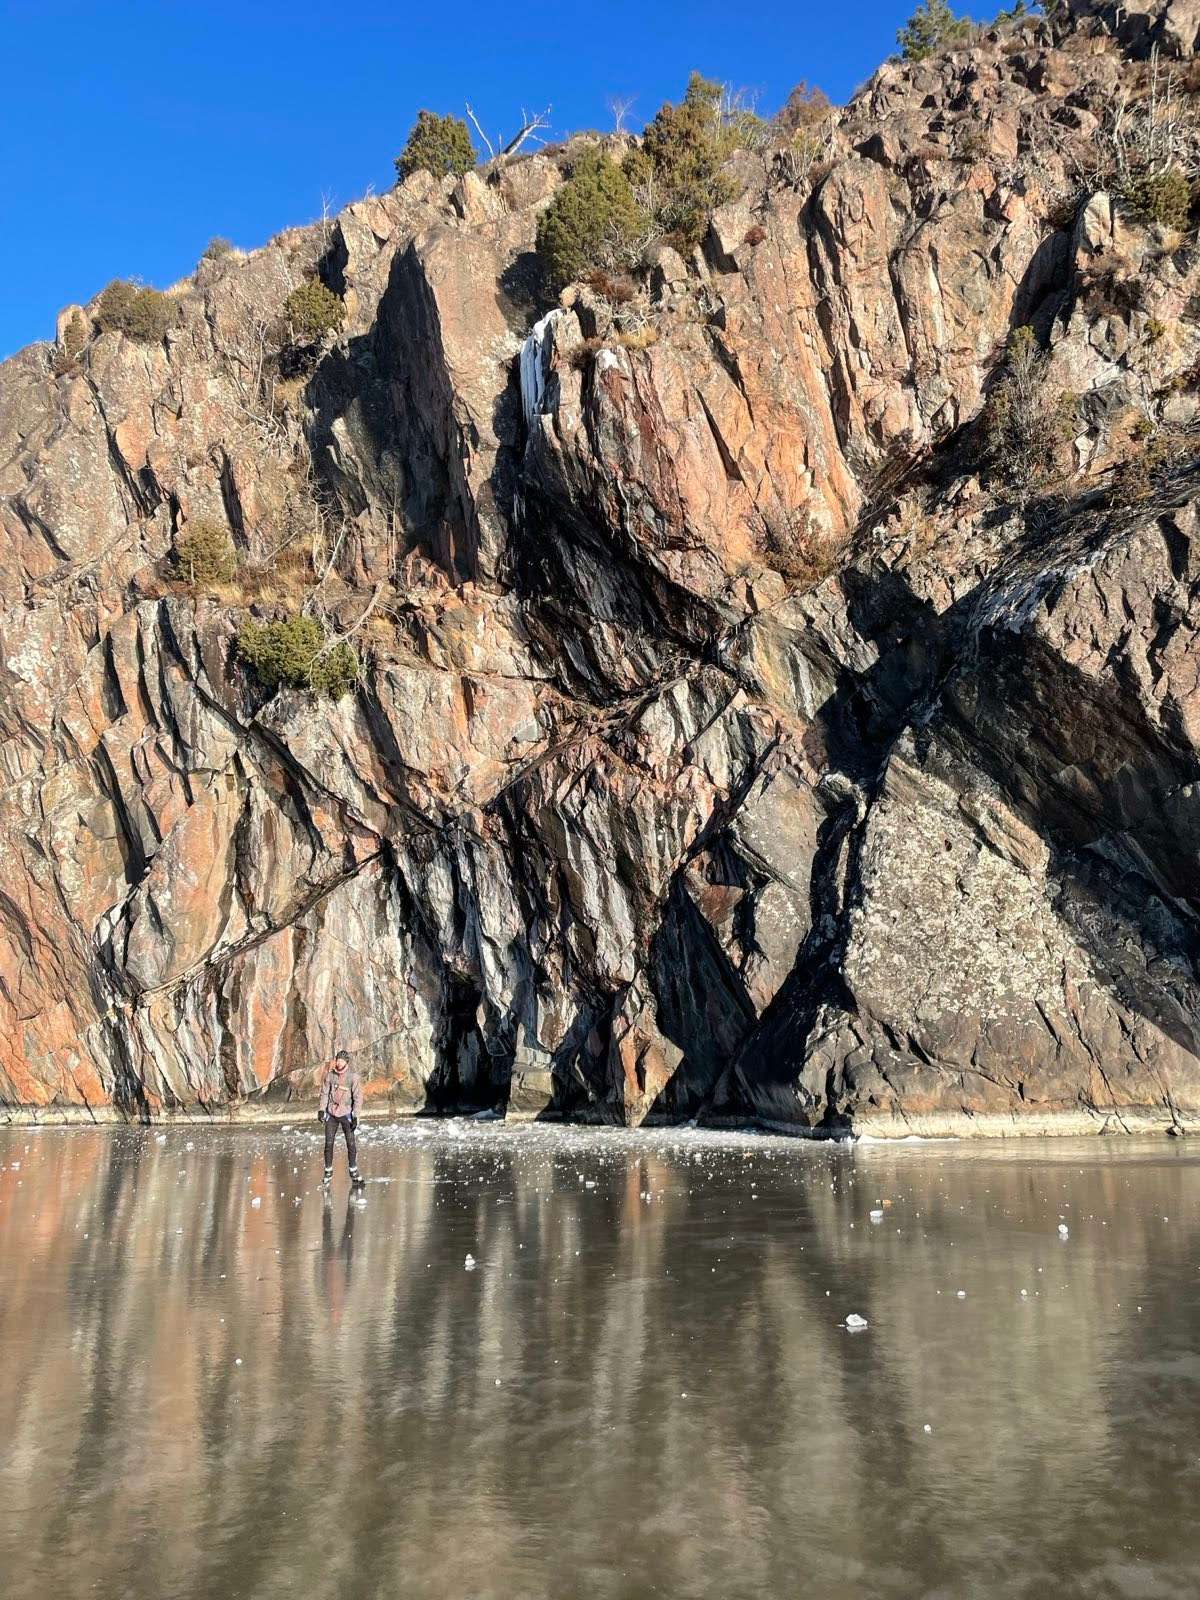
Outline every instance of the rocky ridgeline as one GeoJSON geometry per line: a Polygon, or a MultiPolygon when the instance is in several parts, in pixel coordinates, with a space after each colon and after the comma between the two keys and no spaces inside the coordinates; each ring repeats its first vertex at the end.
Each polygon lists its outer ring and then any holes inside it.
{"type": "Polygon", "coordinates": [[[438,183],[426,173],[252,253],[217,255],[173,291],[173,326],[151,343],[100,331],[78,349],[79,313],[0,368],[0,762],[0,1099],[18,1116],[265,1113],[313,1093],[316,1066],[335,1044],[350,1047],[378,1106],[604,1118],[756,1117],[785,1127],[886,1132],[1185,1125],[1200,1119],[1198,1000],[1200,653],[1196,631],[1200,266],[1193,233],[1119,200],[1130,139],[1192,137],[1199,6],[1075,4],[1068,15],[1007,25],[923,62],[886,64],[800,158],[737,154],[735,190],[690,258],[658,243],[632,303],[577,284],[549,306],[533,266],[536,219],[562,182],[573,145],[438,183]],[[239,625],[306,606],[357,650],[362,679],[339,700],[264,690],[235,647],[239,625]],[[344,300],[346,323],[292,374],[269,359],[283,301],[316,272],[344,300]],[[188,525],[229,528],[241,577],[187,584],[170,558],[188,525]]]}

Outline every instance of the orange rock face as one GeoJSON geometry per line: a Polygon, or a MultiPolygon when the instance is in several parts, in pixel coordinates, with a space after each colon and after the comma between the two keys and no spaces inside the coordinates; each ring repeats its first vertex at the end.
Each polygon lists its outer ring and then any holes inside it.
{"type": "Polygon", "coordinates": [[[252,253],[207,261],[177,290],[175,326],[154,346],[96,329],[81,356],[35,345],[0,367],[0,1100],[14,1114],[48,1117],[267,1114],[313,1095],[318,1067],[338,1046],[352,1051],[374,1106],[406,1111],[499,1106],[515,1117],[751,1117],[801,1129],[893,1132],[1183,1124],[1200,1117],[1197,883],[1196,385],[1200,272],[1180,239],[1133,207],[1103,159],[1117,88],[1145,86],[1148,50],[1191,55],[1196,29],[1180,0],[1139,13],[1073,0],[1066,15],[981,34],[967,50],[884,67],[834,121],[820,162],[739,153],[725,204],[688,260],[660,241],[644,260],[633,301],[576,284],[553,304],[533,260],[537,218],[571,162],[571,148],[439,185],[426,175],[252,253]],[[338,701],[263,687],[237,653],[239,627],[305,611],[356,648],[362,672],[338,701]],[[314,273],[344,298],[344,329],[301,356],[278,349],[284,299],[314,273]],[[171,551],[200,522],[228,531],[239,573],[213,584],[183,582],[171,551]],[[1011,333],[1030,327],[1020,390],[1011,333]]]}

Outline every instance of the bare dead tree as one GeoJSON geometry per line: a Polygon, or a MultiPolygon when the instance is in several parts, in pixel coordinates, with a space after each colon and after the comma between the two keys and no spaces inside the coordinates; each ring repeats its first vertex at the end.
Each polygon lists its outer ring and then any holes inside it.
{"type": "Polygon", "coordinates": [[[831,119],[822,124],[799,127],[791,136],[789,142],[773,151],[774,171],[780,182],[796,188],[816,170],[832,159],[834,151],[834,126],[831,119]]]}
{"type": "Polygon", "coordinates": [[[297,448],[295,433],[280,414],[276,401],[276,394],[279,377],[273,358],[274,344],[271,323],[244,303],[252,343],[248,358],[239,351],[226,351],[228,367],[235,391],[235,403],[241,416],[258,430],[266,449],[277,458],[295,455],[297,448]]]}
{"type": "Polygon", "coordinates": [[[536,138],[540,144],[546,141],[539,137],[542,129],[548,129],[552,108],[549,104],[544,111],[530,115],[522,108],[522,123],[518,132],[501,151],[501,156],[509,156],[515,153],[521,145],[531,138],[536,138]]]}
{"type": "Polygon", "coordinates": [[[737,87],[729,83],[722,83],[720,96],[715,109],[715,115],[719,129],[735,125],[744,117],[758,115],[757,109],[759,97],[758,91],[742,87],[737,87]]]}
{"type": "Polygon", "coordinates": [[[626,120],[636,100],[636,96],[611,96],[607,102],[607,107],[613,118],[614,132],[618,134],[624,133],[626,120]]]}
{"type": "Polygon", "coordinates": [[[506,142],[499,135],[494,142],[485,132],[469,102],[464,102],[467,115],[488,153],[488,160],[484,163],[485,167],[512,156],[527,140],[537,137],[543,129],[548,129],[552,107],[548,105],[544,111],[531,115],[522,107],[521,124],[516,134],[506,142]]]}
{"type": "Polygon", "coordinates": [[[337,645],[346,641],[364,625],[378,604],[384,592],[385,584],[381,580],[376,586],[365,608],[354,622],[340,634],[330,633],[322,647],[318,652],[317,659],[327,654],[337,645]]]}
{"type": "Polygon", "coordinates": [[[464,102],[467,115],[488,153],[488,159],[489,163],[495,159],[496,153],[495,147],[478,120],[469,102],[464,102]]]}
{"type": "MultiPolygon", "coordinates": [[[[334,538],[330,541],[328,558],[324,567],[319,576],[311,600],[317,604],[320,592],[332,573],[344,543],[347,531],[346,519],[342,517],[338,524],[334,538]]],[[[313,553],[313,566],[315,572],[318,566],[318,537],[325,535],[324,518],[318,534],[314,532],[313,553]]]]}
{"type": "Polygon", "coordinates": [[[1187,94],[1183,94],[1172,67],[1161,68],[1157,46],[1151,53],[1148,92],[1136,96],[1124,87],[1112,97],[1095,137],[1087,141],[1082,150],[1051,126],[1047,130],[1055,142],[1076,192],[1114,187],[1118,190],[1138,174],[1159,175],[1174,165],[1190,180],[1200,173],[1200,133],[1187,94]]]}
{"type": "Polygon", "coordinates": [[[1120,176],[1143,171],[1156,173],[1176,164],[1191,177],[1197,170],[1198,150],[1194,115],[1180,94],[1172,71],[1160,72],[1158,51],[1156,46],[1151,55],[1151,76],[1148,95],[1133,103],[1127,90],[1122,90],[1110,110],[1109,119],[1102,129],[1102,137],[1106,137],[1120,176]]]}
{"type": "Polygon", "coordinates": [[[323,190],[321,196],[321,224],[323,249],[327,249],[329,244],[329,226],[334,207],[331,197],[327,191],[323,190]]]}

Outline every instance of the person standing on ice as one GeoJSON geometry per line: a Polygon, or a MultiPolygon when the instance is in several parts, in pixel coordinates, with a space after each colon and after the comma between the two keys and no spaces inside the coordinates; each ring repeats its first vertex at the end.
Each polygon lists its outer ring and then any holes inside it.
{"type": "Polygon", "coordinates": [[[355,1134],[361,1102],[362,1088],[360,1075],[350,1067],[348,1054],[342,1049],[328,1065],[322,1086],[317,1116],[324,1125],[324,1183],[328,1185],[332,1176],[335,1143],[339,1126],[344,1133],[351,1180],[356,1187],[363,1183],[357,1164],[357,1146],[355,1134]]]}

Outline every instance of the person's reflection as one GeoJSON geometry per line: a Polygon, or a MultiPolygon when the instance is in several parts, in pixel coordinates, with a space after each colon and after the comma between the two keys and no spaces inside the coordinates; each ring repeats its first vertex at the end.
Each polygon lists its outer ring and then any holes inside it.
{"type": "Polygon", "coordinates": [[[340,1329],[344,1309],[348,1299],[353,1263],[355,1221],[364,1203],[351,1192],[346,1199],[344,1217],[339,1237],[335,1238],[333,1196],[325,1194],[322,1223],[322,1273],[326,1302],[332,1327],[336,1331],[340,1329]]]}

